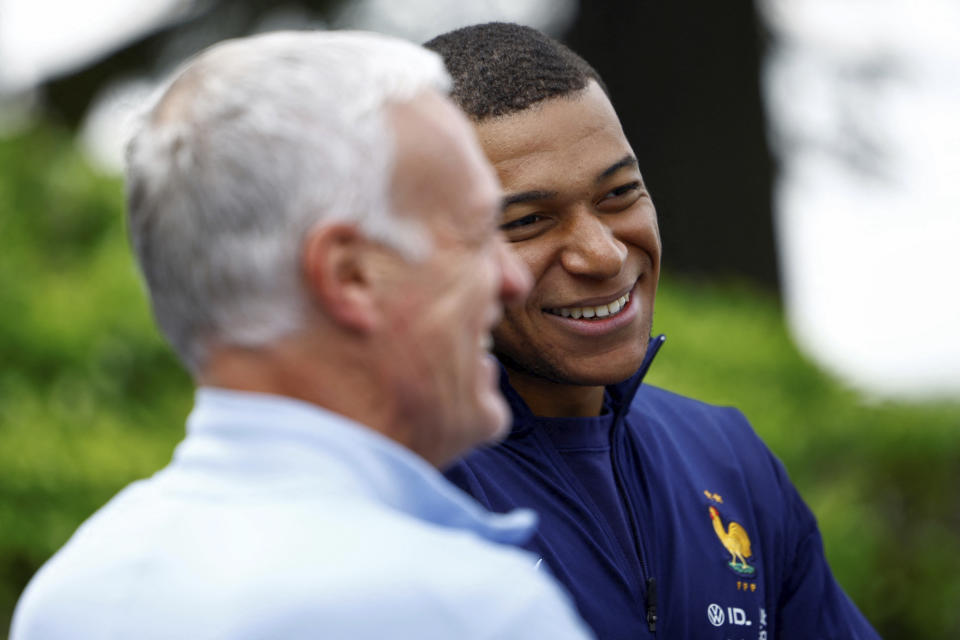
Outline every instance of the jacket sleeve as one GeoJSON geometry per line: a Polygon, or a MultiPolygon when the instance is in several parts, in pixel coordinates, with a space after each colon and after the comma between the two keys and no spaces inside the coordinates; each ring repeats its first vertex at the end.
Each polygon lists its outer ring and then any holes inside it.
{"type": "Polygon", "coordinates": [[[796,534],[792,560],[788,562],[778,604],[778,632],[776,637],[781,640],[879,640],[879,636],[836,581],[826,559],[821,535],[814,516],[790,482],[786,480],[785,489],[796,534]]]}

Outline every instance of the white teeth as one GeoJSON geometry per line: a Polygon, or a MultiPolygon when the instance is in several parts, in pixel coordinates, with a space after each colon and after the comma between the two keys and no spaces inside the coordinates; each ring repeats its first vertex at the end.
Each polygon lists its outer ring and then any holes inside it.
{"type": "Polygon", "coordinates": [[[578,319],[583,318],[587,319],[596,317],[603,318],[619,313],[627,304],[630,299],[630,292],[608,304],[585,307],[567,307],[550,309],[546,310],[550,313],[564,317],[578,319]]]}

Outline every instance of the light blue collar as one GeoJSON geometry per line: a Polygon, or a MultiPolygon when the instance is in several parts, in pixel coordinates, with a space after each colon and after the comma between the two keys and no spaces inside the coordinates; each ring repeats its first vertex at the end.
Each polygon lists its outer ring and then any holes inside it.
{"type": "Polygon", "coordinates": [[[518,509],[506,514],[491,513],[448,481],[421,457],[377,432],[345,417],[308,403],[287,397],[207,387],[197,389],[194,408],[187,421],[187,437],[175,453],[174,466],[187,469],[252,473],[269,478],[316,478],[436,525],[473,531],[491,541],[521,545],[531,536],[536,525],[536,513],[526,509],[518,509]]]}

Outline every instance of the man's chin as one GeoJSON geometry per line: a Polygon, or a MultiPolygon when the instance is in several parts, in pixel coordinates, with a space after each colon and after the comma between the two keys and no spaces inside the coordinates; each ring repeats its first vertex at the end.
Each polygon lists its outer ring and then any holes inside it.
{"type": "Polygon", "coordinates": [[[605,386],[622,382],[632,376],[643,363],[643,353],[634,358],[618,358],[616,362],[597,356],[587,361],[577,359],[567,362],[522,362],[503,354],[497,354],[508,371],[539,378],[546,382],[564,386],[570,385],[581,386],[605,386]]]}

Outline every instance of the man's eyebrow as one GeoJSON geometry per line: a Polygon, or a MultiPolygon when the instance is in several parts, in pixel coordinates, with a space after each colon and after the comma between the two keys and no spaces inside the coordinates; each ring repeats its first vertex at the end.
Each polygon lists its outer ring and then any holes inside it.
{"type": "Polygon", "coordinates": [[[631,154],[628,154],[601,172],[595,181],[599,182],[607,178],[621,169],[625,167],[634,167],[638,166],[638,162],[635,156],[631,154]]]}
{"type": "Polygon", "coordinates": [[[503,196],[502,207],[505,211],[511,205],[533,201],[545,200],[556,197],[559,194],[555,191],[532,190],[503,196]]]}
{"type": "MultiPolygon", "coordinates": [[[[557,196],[559,192],[553,191],[533,190],[513,194],[505,195],[502,201],[502,208],[505,210],[512,205],[534,201],[546,200],[557,196]]],[[[628,154],[605,169],[597,176],[596,182],[600,182],[625,167],[636,167],[639,163],[633,154],[628,154]]]]}

